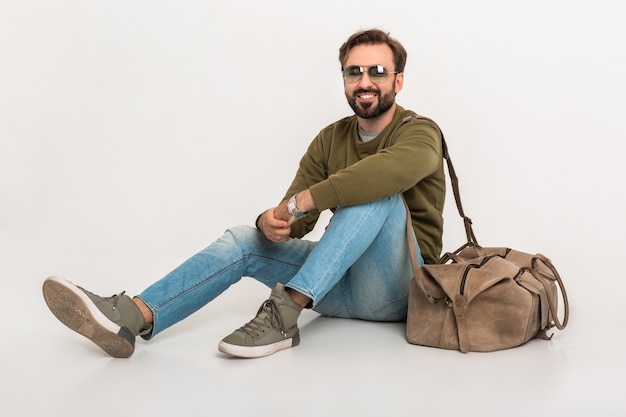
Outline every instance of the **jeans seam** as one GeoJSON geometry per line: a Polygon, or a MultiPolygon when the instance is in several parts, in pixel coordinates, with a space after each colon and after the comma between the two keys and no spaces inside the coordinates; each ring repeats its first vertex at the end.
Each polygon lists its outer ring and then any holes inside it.
{"type": "Polygon", "coordinates": [[[207,276],[188,287],[174,294],[160,304],[153,307],[156,309],[162,308],[186,293],[204,284],[209,281],[214,277],[226,271],[243,262],[247,262],[251,258],[264,259],[297,269],[298,265],[289,263],[270,257],[249,254],[247,255],[243,255],[240,259],[235,260],[226,267],[219,270],[207,276]]]}
{"type": "Polygon", "coordinates": [[[354,311],[349,300],[348,291],[349,286],[348,286],[346,281],[349,279],[347,275],[345,278],[341,280],[342,284],[342,293],[344,298],[344,302],[346,310],[351,318],[355,317],[354,311]]]}
{"type": "Polygon", "coordinates": [[[386,308],[388,306],[404,299],[408,298],[408,293],[404,295],[391,300],[386,301],[380,308],[372,312],[375,314],[379,313],[380,312],[386,308]]]}
{"type": "MultiPolygon", "coordinates": [[[[321,286],[320,280],[319,282],[318,280],[311,290],[308,292],[315,293],[316,297],[309,297],[314,299],[314,305],[316,300],[320,298],[318,293],[321,286]]],[[[326,275],[338,261],[337,262],[336,258],[327,263],[325,270],[321,271],[321,275],[326,275]]],[[[351,315],[353,315],[353,310],[352,312],[347,302],[347,294],[345,291],[346,286],[344,282],[344,290],[342,291],[344,295],[344,299],[346,303],[346,307],[351,315]]],[[[346,247],[348,239],[344,239],[341,243],[342,243],[342,249],[346,247]]],[[[364,224],[364,219],[359,217],[359,225],[364,224]]],[[[356,233],[356,229],[359,229],[356,226],[354,231],[353,229],[353,233],[356,233]]],[[[323,294],[321,298],[322,298],[327,294],[323,294]]]]}
{"type": "Polygon", "coordinates": [[[161,308],[169,304],[184,294],[202,285],[217,275],[239,264],[244,261],[244,257],[238,260],[229,264],[228,266],[213,273],[196,282],[190,286],[174,294],[169,298],[164,301],[155,308],[161,308]]]}

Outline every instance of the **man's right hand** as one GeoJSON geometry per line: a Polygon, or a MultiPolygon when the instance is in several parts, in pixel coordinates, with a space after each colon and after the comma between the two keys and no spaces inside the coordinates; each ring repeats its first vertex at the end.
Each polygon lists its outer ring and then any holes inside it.
{"type": "Polygon", "coordinates": [[[273,242],[287,242],[290,238],[291,227],[289,222],[275,218],[274,213],[274,207],[264,212],[258,219],[257,226],[259,229],[267,239],[273,242]]]}

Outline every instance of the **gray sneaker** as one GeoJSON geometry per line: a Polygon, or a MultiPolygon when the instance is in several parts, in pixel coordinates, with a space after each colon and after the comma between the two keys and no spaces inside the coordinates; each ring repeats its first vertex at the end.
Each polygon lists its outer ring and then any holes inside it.
{"type": "Polygon", "coordinates": [[[52,276],[46,279],[43,284],[43,295],[48,306],[54,315],[66,326],[89,339],[113,357],[124,358],[131,356],[134,351],[135,337],[139,334],[144,334],[150,331],[151,326],[146,326],[144,319],[140,311],[131,298],[122,293],[109,297],[101,297],[83,289],[64,279],[52,276]]]}
{"type": "Polygon", "coordinates": [[[259,309],[255,318],[248,323],[225,338],[220,342],[218,347],[219,351],[235,356],[246,358],[253,358],[266,356],[285,349],[298,345],[300,341],[299,332],[297,325],[297,320],[302,310],[301,306],[294,302],[284,288],[280,282],[272,291],[269,299],[264,302],[259,309]]]}

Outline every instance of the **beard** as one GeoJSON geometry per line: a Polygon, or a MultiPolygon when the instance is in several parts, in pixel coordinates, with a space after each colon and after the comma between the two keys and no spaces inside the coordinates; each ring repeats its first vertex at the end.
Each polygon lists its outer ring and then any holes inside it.
{"type": "Polygon", "coordinates": [[[350,106],[356,115],[364,119],[374,119],[387,111],[394,105],[396,93],[394,85],[391,91],[385,94],[381,94],[379,90],[375,89],[363,89],[355,90],[351,96],[345,95],[350,106]],[[378,95],[379,101],[377,105],[371,103],[367,103],[364,105],[359,105],[357,102],[357,96],[366,93],[374,93],[378,95]]]}

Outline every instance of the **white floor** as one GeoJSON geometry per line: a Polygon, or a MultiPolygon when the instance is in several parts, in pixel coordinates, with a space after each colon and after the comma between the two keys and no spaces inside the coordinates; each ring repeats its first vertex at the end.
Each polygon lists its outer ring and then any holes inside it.
{"type": "MultiPolygon", "coordinates": [[[[404,340],[404,325],[321,318],[307,310],[301,321],[302,345],[263,359],[248,360],[232,359],[220,354],[215,347],[221,338],[251,318],[268,291],[248,278],[198,313],[149,342],[138,340],[136,352],[130,359],[111,359],[87,340],[66,329],[48,311],[40,292],[41,272],[25,259],[11,258],[2,264],[3,278],[11,282],[11,291],[6,291],[0,308],[8,331],[3,332],[0,358],[3,389],[0,409],[3,416],[109,416],[113,415],[180,416],[230,415],[235,416],[418,416],[626,416],[623,382],[626,341],[621,322],[618,330],[610,321],[623,315],[618,298],[600,297],[601,290],[584,290],[584,277],[566,276],[571,300],[570,325],[548,342],[535,340],[519,348],[491,353],[460,353],[410,345],[404,340]]],[[[114,292],[107,283],[89,281],[90,289],[107,296],[114,292]]],[[[80,283],[80,277],[65,277],[80,283]]]]}

